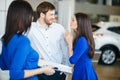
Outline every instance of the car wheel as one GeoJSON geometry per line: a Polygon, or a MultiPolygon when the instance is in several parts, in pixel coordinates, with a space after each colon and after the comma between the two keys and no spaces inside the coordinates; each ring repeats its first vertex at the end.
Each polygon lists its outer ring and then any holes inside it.
{"type": "Polygon", "coordinates": [[[111,64],[115,63],[115,62],[117,58],[116,54],[117,54],[114,48],[110,47],[104,47],[102,50],[101,59],[100,57],[100,62],[107,65],[111,65],[111,64]]]}

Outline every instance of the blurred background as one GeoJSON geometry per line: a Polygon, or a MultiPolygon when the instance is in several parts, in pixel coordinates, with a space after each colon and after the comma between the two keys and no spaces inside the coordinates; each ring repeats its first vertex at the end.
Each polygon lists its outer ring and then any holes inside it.
{"type": "MultiPolygon", "coordinates": [[[[56,8],[56,15],[58,22],[62,24],[65,28],[68,28],[69,27],[69,23],[71,19],[71,17],[74,13],[78,12],[82,12],[87,13],[90,17],[92,21],[92,23],[95,23],[101,21],[115,21],[120,22],[120,0],[25,0],[27,1],[31,4],[34,10],[34,14],[35,16],[34,20],[35,22],[37,18],[36,13],[36,7],[40,2],[44,1],[48,1],[54,4],[56,8]]],[[[7,10],[9,5],[13,0],[0,0],[0,33],[1,35],[4,31],[5,22],[7,10]]]]}
{"type": "MultiPolygon", "coordinates": [[[[61,24],[67,29],[71,31],[70,26],[70,22],[72,18],[74,13],[81,12],[88,14],[91,20],[92,25],[93,35],[95,42],[95,50],[96,48],[95,55],[93,60],[93,64],[95,68],[99,78],[99,80],[120,80],[120,0],[25,0],[27,1],[32,5],[34,12],[34,21],[38,20],[37,19],[36,10],[37,5],[41,2],[44,1],[48,1],[54,4],[56,8],[56,12],[55,14],[56,18],[56,22],[60,23],[61,24]]],[[[6,16],[9,5],[13,0],[0,0],[0,38],[4,33],[6,19],[6,16]]],[[[0,80],[9,80],[5,73],[0,74],[0,80]]],[[[67,80],[71,80],[71,74],[67,79],[67,80]]],[[[0,43],[0,52],[1,50],[1,41],[0,43]]]]}

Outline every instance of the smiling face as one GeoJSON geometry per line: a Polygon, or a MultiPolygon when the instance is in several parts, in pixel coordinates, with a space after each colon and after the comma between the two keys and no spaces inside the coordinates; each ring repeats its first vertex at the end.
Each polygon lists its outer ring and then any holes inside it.
{"type": "Polygon", "coordinates": [[[75,30],[76,28],[77,30],[77,21],[75,15],[72,20],[70,25],[71,29],[75,30]]]}
{"type": "Polygon", "coordinates": [[[45,14],[43,15],[45,15],[44,18],[44,22],[48,25],[50,25],[54,22],[55,18],[55,10],[50,10],[45,14]]]}

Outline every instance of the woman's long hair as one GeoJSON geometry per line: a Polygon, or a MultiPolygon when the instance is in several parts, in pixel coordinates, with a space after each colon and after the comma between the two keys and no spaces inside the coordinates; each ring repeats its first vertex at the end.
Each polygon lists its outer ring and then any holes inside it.
{"type": "Polygon", "coordinates": [[[88,41],[90,48],[89,53],[89,57],[92,58],[93,58],[94,55],[95,45],[93,37],[92,31],[91,27],[92,29],[91,24],[91,22],[87,14],[81,13],[76,13],[75,16],[77,21],[77,25],[78,25],[76,32],[75,30],[75,35],[76,35],[74,39],[73,44],[75,44],[78,38],[82,36],[85,36],[88,41]]]}
{"type": "Polygon", "coordinates": [[[4,39],[5,45],[7,45],[9,41],[15,33],[22,34],[24,31],[24,33],[27,32],[28,29],[30,28],[32,20],[33,14],[33,10],[30,4],[27,2],[23,0],[15,0],[17,1],[13,1],[10,5],[8,9],[7,17],[6,22],[5,34],[3,35],[2,39],[4,39]]]}

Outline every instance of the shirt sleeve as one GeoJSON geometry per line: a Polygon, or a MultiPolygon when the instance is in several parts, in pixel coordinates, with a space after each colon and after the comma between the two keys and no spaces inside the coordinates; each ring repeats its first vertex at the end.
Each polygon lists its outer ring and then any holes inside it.
{"type": "MultiPolygon", "coordinates": [[[[4,51],[6,50],[2,50],[1,54],[0,55],[0,68],[3,70],[7,70],[7,68],[5,64],[4,63],[3,55],[3,51],[4,51]]],[[[4,48],[3,47],[2,45],[2,48],[3,49],[6,49],[4,48]]]]}
{"type": "Polygon", "coordinates": [[[13,60],[11,64],[10,71],[10,76],[11,80],[23,79],[24,77],[24,71],[23,67],[24,67],[26,62],[25,61],[27,60],[27,56],[28,56],[30,50],[28,49],[30,49],[30,45],[29,40],[25,39],[23,40],[21,40],[17,45],[17,46],[13,60]]]}
{"type": "Polygon", "coordinates": [[[0,58],[0,68],[3,70],[5,70],[5,65],[3,63],[3,58],[1,53],[0,58]]]}
{"type": "Polygon", "coordinates": [[[75,64],[85,52],[88,48],[87,40],[83,37],[81,37],[81,39],[80,37],[74,47],[73,54],[70,58],[71,59],[69,59],[71,64],[75,64]]]}

